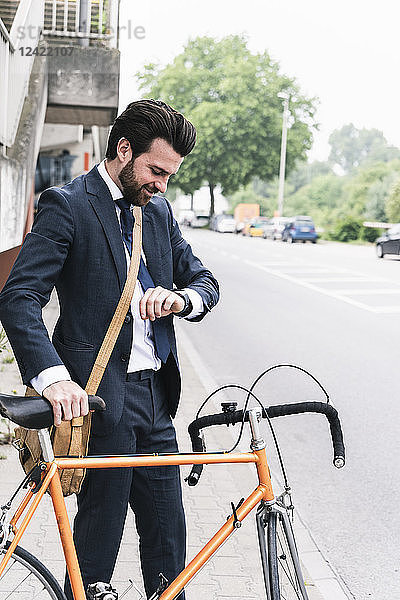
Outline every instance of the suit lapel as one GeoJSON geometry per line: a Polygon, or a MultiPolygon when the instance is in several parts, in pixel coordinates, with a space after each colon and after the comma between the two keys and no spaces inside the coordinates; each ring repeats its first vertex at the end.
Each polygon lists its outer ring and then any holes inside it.
{"type": "Polygon", "coordinates": [[[112,197],[106,184],[98,172],[96,166],[85,176],[85,183],[88,199],[94,210],[101,224],[108,242],[118,274],[121,293],[127,276],[127,267],[125,253],[119,225],[112,197]]]}
{"type": "Polygon", "coordinates": [[[160,273],[161,263],[159,255],[159,245],[157,242],[157,237],[155,219],[152,203],[152,200],[142,209],[143,215],[143,227],[142,240],[143,250],[145,254],[148,271],[152,277],[156,285],[160,278],[160,273]]]}

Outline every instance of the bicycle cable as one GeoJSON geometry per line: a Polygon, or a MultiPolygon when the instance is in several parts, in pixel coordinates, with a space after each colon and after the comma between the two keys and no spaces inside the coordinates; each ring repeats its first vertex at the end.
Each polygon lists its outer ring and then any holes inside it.
{"type": "Polygon", "coordinates": [[[292,368],[300,371],[304,373],[310,377],[320,388],[326,397],[326,401],[329,405],[330,399],[329,395],[319,380],[308,371],[304,368],[290,363],[282,363],[280,364],[274,365],[270,367],[260,374],[254,381],[249,390],[253,390],[255,386],[265,375],[274,370],[280,368],[292,368]]]}
{"type": "Polygon", "coordinates": [[[201,412],[204,407],[213,396],[222,391],[230,388],[239,389],[247,393],[247,397],[243,409],[243,416],[238,437],[232,448],[226,451],[228,453],[233,452],[239,444],[242,438],[244,427],[247,408],[251,397],[253,397],[260,405],[267,419],[276,451],[286,491],[289,493],[290,488],[283,459],[277,438],[269,416],[267,410],[257,396],[253,392],[254,388],[261,379],[266,375],[276,369],[283,368],[293,368],[309,376],[319,387],[325,396],[327,404],[331,404],[329,395],[319,380],[303,367],[289,363],[281,363],[270,367],[261,373],[253,382],[250,389],[237,384],[227,384],[216,389],[207,397],[198,410],[195,418],[199,418],[201,412]]]}
{"type": "Polygon", "coordinates": [[[257,396],[252,391],[245,387],[237,384],[226,384],[211,393],[201,405],[196,415],[196,419],[198,418],[201,411],[209,400],[215,395],[225,389],[239,389],[247,393],[247,397],[243,409],[243,415],[238,436],[238,437],[232,448],[231,448],[225,452],[229,453],[233,452],[239,444],[242,438],[246,415],[248,405],[251,397],[255,399],[261,407],[263,414],[267,419],[278,458],[285,486],[286,489],[290,489],[282,456],[276,435],[270,418],[268,414],[267,410],[257,396]]]}

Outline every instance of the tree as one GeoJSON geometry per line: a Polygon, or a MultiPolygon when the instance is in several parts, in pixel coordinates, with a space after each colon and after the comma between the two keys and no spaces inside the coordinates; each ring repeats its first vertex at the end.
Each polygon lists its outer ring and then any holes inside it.
{"type": "Polygon", "coordinates": [[[209,37],[199,37],[189,42],[182,53],[164,68],[154,64],[147,65],[143,73],[137,75],[141,83],[141,89],[151,96],[166,101],[183,113],[194,123],[198,132],[198,140],[194,151],[185,159],[175,182],[186,191],[195,191],[202,184],[206,183],[210,190],[210,214],[214,213],[213,198],[215,186],[220,183],[224,194],[231,194],[251,181],[255,175],[267,181],[273,178],[279,170],[282,118],[282,103],[277,94],[283,90],[290,95],[291,124],[288,135],[287,156],[287,172],[294,168],[297,160],[305,158],[306,152],[311,146],[314,127],[315,100],[303,97],[294,80],[280,73],[278,64],[269,57],[268,53],[252,54],[248,48],[244,36],[230,36],[218,41],[209,37]]]}
{"type": "Polygon", "coordinates": [[[337,165],[346,173],[351,172],[354,168],[366,163],[371,163],[380,161],[384,162],[388,162],[396,158],[400,157],[400,151],[399,149],[389,145],[382,132],[376,129],[358,129],[351,123],[334,131],[329,138],[329,142],[331,149],[329,159],[332,164],[337,165]]]}
{"type": "Polygon", "coordinates": [[[258,193],[255,184],[254,180],[245,186],[243,186],[232,195],[228,197],[232,212],[238,203],[255,203],[260,205],[260,214],[264,216],[269,216],[273,214],[277,201],[277,195],[275,194],[273,198],[258,193]]]}
{"type": "Polygon", "coordinates": [[[393,186],[389,197],[387,202],[386,209],[386,213],[390,222],[394,222],[395,223],[400,222],[400,179],[398,179],[393,186]]]}
{"type": "Polygon", "coordinates": [[[311,215],[318,226],[331,226],[340,211],[343,200],[343,179],[332,173],[314,177],[309,184],[302,187],[293,194],[287,196],[285,202],[285,215],[302,214],[311,215]]]}
{"type": "Polygon", "coordinates": [[[286,184],[293,186],[293,194],[302,187],[312,182],[313,179],[321,175],[328,175],[333,174],[332,167],[329,162],[313,161],[312,163],[302,162],[298,163],[293,171],[288,175],[286,184]]]}
{"type": "Polygon", "coordinates": [[[364,215],[366,219],[371,220],[384,222],[387,218],[386,213],[386,206],[395,181],[398,178],[399,174],[395,172],[390,172],[381,180],[375,181],[370,187],[367,192],[367,201],[365,207],[365,213],[364,215]]]}
{"type": "Polygon", "coordinates": [[[378,182],[382,183],[390,174],[398,170],[398,165],[396,160],[391,163],[378,162],[372,165],[366,165],[357,169],[344,187],[344,196],[346,200],[348,214],[351,214],[356,217],[362,219],[366,217],[366,207],[371,198],[371,188],[375,189],[378,182]]]}

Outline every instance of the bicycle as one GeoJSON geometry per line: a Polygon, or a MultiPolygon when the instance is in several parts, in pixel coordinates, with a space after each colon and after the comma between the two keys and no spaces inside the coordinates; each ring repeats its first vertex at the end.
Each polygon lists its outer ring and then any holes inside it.
{"type": "MultiPolygon", "coordinates": [[[[77,458],[54,457],[48,430],[54,420],[49,402],[43,398],[0,395],[0,414],[22,427],[38,429],[44,459],[25,478],[8,503],[0,509],[0,600],[17,597],[22,600],[33,598],[57,600],[65,600],[65,595],[57,580],[39,560],[18,545],[46,490],[50,492],[73,594],[75,600],[118,600],[118,593],[108,584],[101,583],[96,589],[93,585],[85,594],[60,481],[59,471],[70,468],[98,468],[170,465],[193,465],[188,480],[189,485],[197,485],[204,464],[252,463],[256,468],[259,483],[252,493],[236,505],[231,502],[232,514],[171,584],[160,573],[160,585],[149,600],[174,600],[204,565],[230,536],[239,529],[244,518],[255,509],[259,547],[267,600],[308,600],[290,518],[293,509],[289,487],[285,477],[285,489],[279,497],[274,496],[266,454],[266,445],[260,430],[260,420],[265,417],[270,424],[271,419],[279,416],[313,412],[325,415],[329,421],[334,452],[333,464],[339,469],[345,465],[345,453],[340,422],[337,412],[330,403],[310,402],[264,407],[252,391],[259,378],[249,390],[241,386],[224,386],[209,396],[206,402],[217,392],[232,387],[244,390],[248,396],[243,410],[238,410],[235,402],[222,402],[222,412],[197,418],[188,426],[194,453],[110,456],[77,458]],[[250,423],[251,439],[250,452],[207,452],[201,430],[213,425],[233,425],[241,422],[241,433],[246,422],[250,423]],[[11,518],[7,521],[7,516],[18,492],[24,486],[29,486],[28,491],[11,518]],[[251,396],[259,403],[261,408],[246,409],[251,396]]],[[[89,397],[90,410],[104,410],[105,404],[100,398],[89,397]]]]}

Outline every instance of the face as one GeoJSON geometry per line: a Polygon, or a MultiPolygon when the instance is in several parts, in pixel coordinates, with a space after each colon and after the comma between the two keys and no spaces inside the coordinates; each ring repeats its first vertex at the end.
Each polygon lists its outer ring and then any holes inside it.
{"type": "Polygon", "coordinates": [[[119,174],[119,178],[124,195],[133,205],[140,206],[146,205],[154,194],[163,193],[166,191],[169,178],[177,172],[183,160],[181,156],[175,152],[171,145],[163,139],[158,138],[153,141],[148,152],[142,154],[133,161],[129,160],[122,169],[119,174]]]}

